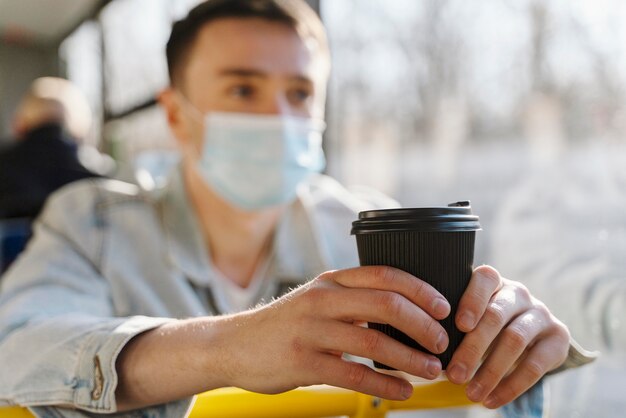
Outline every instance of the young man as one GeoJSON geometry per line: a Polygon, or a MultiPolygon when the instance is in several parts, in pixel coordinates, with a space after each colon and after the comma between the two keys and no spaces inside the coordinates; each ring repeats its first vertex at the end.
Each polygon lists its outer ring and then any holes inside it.
{"type": "MultiPolygon", "coordinates": [[[[184,414],[194,393],[231,385],[262,393],[275,393],[306,385],[326,383],[392,399],[407,399],[412,389],[409,383],[343,358],[342,353],[369,358],[431,380],[441,373],[441,364],[434,356],[416,351],[359,324],[369,320],[394,325],[434,352],[444,351],[448,339],[437,321],[449,314],[450,306],[432,287],[404,272],[386,267],[359,267],[349,228],[359,210],[380,206],[381,201],[353,196],[327,176],[314,175],[324,166],[320,142],[329,57],[323,27],[313,11],[302,1],[258,0],[214,0],[200,5],[174,27],[167,49],[171,86],[159,96],[183,159],[163,196],[153,201],[134,186],[107,180],[81,182],[58,193],[43,212],[31,247],[5,278],[0,301],[0,399],[25,405],[59,405],[91,412],[111,412],[145,408],[147,412],[167,416],[184,414]],[[298,288],[272,301],[291,286],[298,288]]],[[[569,344],[568,329],[522,286],[501,277],[492,267],[477,268],[458,311],[457,324],[468,333],[447,371],[453,383],[470,382],[467,396],[493,409],[513,400],[566,360],[569,344]]],[[[39,414],[47,409],[32,407],[39,414]]]]}

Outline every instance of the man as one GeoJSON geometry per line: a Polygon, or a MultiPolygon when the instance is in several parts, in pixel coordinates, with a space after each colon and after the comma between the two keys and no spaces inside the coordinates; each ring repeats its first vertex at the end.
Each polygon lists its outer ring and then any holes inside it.
{"type": "Polygon", "coordinates": [[[34,81],[18,107],[14,118],[13,129],[16,142],[7,149],[0,152],[0,218],[35,218],[39,213],[48,195],[62,186],[70,182],[96,176],[79,161],[77,144],[88,132],[91,122],[91,113],[85,98],[76,87],[66,80],[53,77],[43,77],[34,81]]]}
{"type": "MultiPolygon", "coordinates": [[[[324,166],[320,143],[325,88],[329,70],[329,56],[322,24],[303,1],[259,0],[214,0],[202,4],[174,26],[167,50],[171,86],[159,96],[182,155],[182,163],[163,196],[153,201],[131,185],[103,180],[82,182],[54,196],[40,220],[33,244],[5,279],[0,306],[0,363],[10,365],[0,376],[0,399],[25,405],[41,415],[49,410],[31,405],[59,405],[96,413],[144,409],[144,413],[165,416],[183,415],[194,393],[231,385],[266,394],[322,382],[392,399],[405,399],[413,392],[410,383],[343,358],[344,353],[376,360],[428,380],[440,376],[441,364],[434,356],[416,351],[359,324],[369,320],[398,327],[432,352],[443,352],[448,339],[437,321],[451,311],[447,301],[426,283],[392,267],[359,267],[349,229],[359,210],[380,206],[382,202],[354,197],[328,177],[313,174],[324,166]],[[272,301],[291,286],[298,288],[272,301]]],[[[470,382],[467,396],[493,409],[513,400],[567,359],[569,331],[520,285],[502,278],[494,269],[485,266],[476,269],[457,315],[458,326],[468,332],[447,373],[454,383],[470,382]]]]}

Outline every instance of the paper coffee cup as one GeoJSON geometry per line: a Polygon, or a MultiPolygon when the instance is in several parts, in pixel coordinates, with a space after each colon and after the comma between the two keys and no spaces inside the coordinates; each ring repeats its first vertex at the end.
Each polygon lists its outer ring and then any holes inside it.
{"type": "MultiPolygon", "coordinates": [[[[456,327],[454,320],[459,302],[470,280],[473,268],[475,232],[480,229],[479,217],[472,214],[470,203],[464,200],[445,207],[409,208],[376,210],[361,212],[358,218],[352,225],[352,233],[356,238],[360,262],[362,266],[383,265],[399,268],[432,285],[447,299],[451,306],[451,314],[440,323],[449,335],[449,345],[445,352],[436,355],[441,361],[444,370],[447,366],[452,355],[463,339],[464,334],[456,327]]],[[[423,351],[428,351],[404,333],[387,324],[369,323],[369,327],[380,331],[413,348],[423,351]]],[[[375,367],[392,370],[389,366],[375,362],[375,367]]]]}

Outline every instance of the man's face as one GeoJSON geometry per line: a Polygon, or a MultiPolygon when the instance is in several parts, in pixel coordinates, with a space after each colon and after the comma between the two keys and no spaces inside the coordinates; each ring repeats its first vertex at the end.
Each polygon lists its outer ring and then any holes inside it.
{"type": "MultiPolygon", "coordinates": [[[[319,61],[294,30],[286,24],[253,18],[227,18],[210,22],[201,29],[191,50],[183,72],[181,91],[191,104],[202,113],[213,112],[228,112],[323,117],[323,98],[325,87],[324,77],[316,66],[319,61]]],[[[182,133],[193,137],[194,142],[199,141],[202,129],[197,122],[195,127],[189,126],[182,133]]],[[[176,101],[183,113],[190,114],[179,97],[176,101]]],[[[192,125],[188,118],[181,118],[183,123],[192,125]]]]}
{"type": "Polygon", "coordinates": [[[286,24],[255,18],[224,18],[206,24],[198,33],[184,64],[177,85],[166,89],[160,97],[169,125],[177,140],[182,157],[185,180],[190,191],[210,192],[201,196],[215,195],[201,174],[197,163],[203,154],[205,125],[203,115],[212,112],[229,112],[270,115],[288,115],[305,117],[322,118],[327,72],[326,61],[319,52],[307,45],[294,30],[286,24]]]}

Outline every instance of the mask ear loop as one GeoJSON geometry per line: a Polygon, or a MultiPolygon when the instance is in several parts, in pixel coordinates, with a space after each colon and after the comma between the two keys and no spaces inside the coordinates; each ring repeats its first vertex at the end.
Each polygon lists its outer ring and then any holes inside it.
{"type": "MultiPolygon", "coordinates": [[[[194,114],[194,118],[198,123],[205,128],[205,117],[204,113],[199,110],[179,89],[174,90],[180,98],[186,107],[190,108],[194,114]]],[[[201,158],[202,154],[202,150],[195,146],[194,145],[194,149],[197,157],[201,158]]]]}
{"type": "Polygon", "coordinates": [[[193,110],[197,117],[199,117],[200,121],[204,121],[204,114],[186,97],[184,93],[183,93],[178,89],[174,90],[179,96],[185,104],[185,105],[189,107],[193,110]]]}

